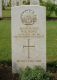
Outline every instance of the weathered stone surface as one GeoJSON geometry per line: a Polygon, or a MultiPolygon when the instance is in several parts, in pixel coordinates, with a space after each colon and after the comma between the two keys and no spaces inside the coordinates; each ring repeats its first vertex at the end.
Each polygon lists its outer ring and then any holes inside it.
{"type": "Polygon", "coordinates": [[[30,6],[26,5],[28,6],[20,6],[12,7],[12,28],[11,26],[12,34],[12,68],[13,72],[19,73],[17,72],[19,72],[19,68],[25,68],[27,66],[32,67],[36,66],[40,66],[44,68],[45,70],[46,68],[46,11],[45,7],[39,6],[33,6],[35,5],[30,6]]]}

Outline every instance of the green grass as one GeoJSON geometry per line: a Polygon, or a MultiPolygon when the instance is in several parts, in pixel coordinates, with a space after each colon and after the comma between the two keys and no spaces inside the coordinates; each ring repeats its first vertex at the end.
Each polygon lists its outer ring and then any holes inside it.
{"type": "Polygon", "coordinates": [[[57,21],[48,21],[47,24],[47,59],[48,63],[50,61],[56,61],[57,59],[57,21]]]}
{"type": "Polygon", "coordinates": [[[51,17],[57,18],[57,16],[54,11],[50,16],[51,17]]]}
{"type": "Polygon", "coordinates": [[[9,20],[0,20],[0,61],[6,60],[5,61],[11,60],[11,36],[10,38],[11,34],[11,21],[9,20]]]}
{"type": "Polygon", "coordinates": [[[10,17],[11,16],[11,12],[10,9],[11,11],[10,7],[7,7],[6,10],[3,10],[3,17],[10,17]]]}

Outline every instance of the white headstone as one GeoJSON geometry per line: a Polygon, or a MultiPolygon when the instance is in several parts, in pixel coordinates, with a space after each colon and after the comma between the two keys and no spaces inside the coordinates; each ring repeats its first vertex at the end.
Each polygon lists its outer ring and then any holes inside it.
{"type": "Polygon", "coordinates": [[[30,0],[30,4],[33,5],[40,5],[40,4],[39,0],[30,0]]]}
{"type": "Polygon", "coordinates": [[[11,6],[17,6],[21,5],[21,0],[11,0],[11,6]]]}
{"type": "Polygon", "coordinates": [[[18,6],[23,5],[25,4],[22,2],[26,2],[27,3],[29,1],[31,5],[39,5],[40,4],[39,0],[11,0],[11,5],[14,6],[20,5],[18,6]]]}
{"type": "Polygon", "coordinates": [[[23,1],[25,0],[19,0],[19,5],[23,5],[23,1]]]}
{"type": "Polygon", "coordinates": [[[0,0],[0,18],[2,18],[2,0],[0,0]]]}
{"type": "MultiPolygon", "coordinates": [[[[23,2],[24,0],[11,0],[11,4],[12,6],[20,6],[20,5],[23,5],[23,2]]],[[[27,1],[25,0],[25,1],[27,1]]]]}
{"type": "Polygon", "coordinates": [[[4,6],[7,7],[9,3],[9,0],[4,0],[4,6]]]}
{"type": "Polygon", "coordinates": [[[30,67],[39,66],[44,67],[42,68],[46,69],[46,8],[41,6],[37,6],[36,4],[36,6],[32,5],[33,6],[26,5],[28,6],[23,5],[25,6],[18,6],[12,7],[12,25],[11,29],[12,35],[12,69],[13,73],[17,73],[19,72],[19,68],[24,68],[28,66],[30,67]]]}
{"type": "Polygon", "coordinates": [[[57,0],[55,0],[55,4],[57,5],[57,0]]]}

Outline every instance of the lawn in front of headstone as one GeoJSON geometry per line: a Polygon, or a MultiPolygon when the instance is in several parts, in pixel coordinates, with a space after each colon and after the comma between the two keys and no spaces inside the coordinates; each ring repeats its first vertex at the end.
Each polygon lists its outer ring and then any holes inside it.
{"type": "Polygon", "coordinates": [[[9,20],[0,20],[0,61],[6,61],[11,60],[11,35],[10,37],[11,33],[11,21],[9,20]]]}
{"type": "Polygon", "coordinates": [[[47,49],[46,47],[47,51],[47,62],[50,62],[57,61],[57,21],[47,21],[47,30],[46,28],[47,32],[47,45],[46,43],[47,47],[47,49]]]}

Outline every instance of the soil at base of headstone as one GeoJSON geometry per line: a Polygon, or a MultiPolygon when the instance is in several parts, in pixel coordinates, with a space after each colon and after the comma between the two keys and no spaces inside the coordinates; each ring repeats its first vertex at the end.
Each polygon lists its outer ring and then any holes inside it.
{"type": "Polygon", "coordinates": [[[19,80],[19,75],[17,74],[12,74],[12,67],[6,64],[0,64],[0,80],[19,80]]]}
{"type": "MultiPolygon", "coordinates": [[[[19,80],[19,74],[12,74],[12,66],[10,65],[1,63],[0,66],[0,80],[19,80]]],[[[54,78],[55,76],[54,80],[57,80],[57,73],[53,73],[54,78]]]]}

